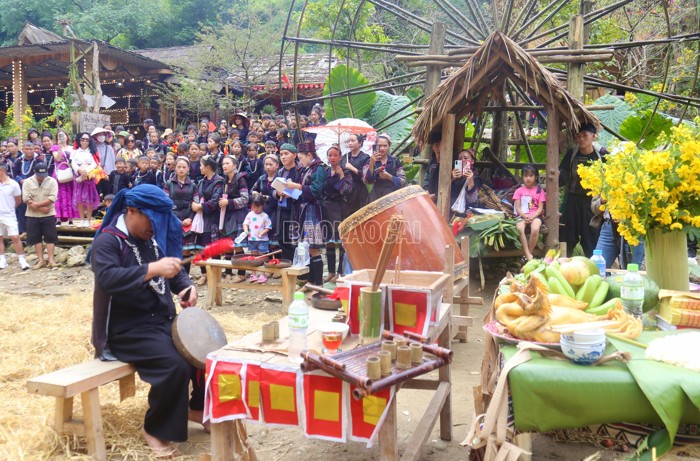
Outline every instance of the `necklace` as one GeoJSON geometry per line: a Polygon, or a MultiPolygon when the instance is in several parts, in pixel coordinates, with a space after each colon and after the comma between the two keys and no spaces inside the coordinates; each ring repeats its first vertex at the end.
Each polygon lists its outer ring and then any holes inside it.
{"type": "MultiPolygon", "coordinates": [[[[149,281],[149,285],[153,290],[156,294],[163,295],[165,294],[165,281],[164,277],[161,276],[150,279],[149,281]]],[[[143,265],[140,253],[137,247],[133,244],[127,240],[125,240],[126,244],[130,247],[139,265],[143,265]]],[[[153,246],[156,258],[157,261],[159,258],[158,246],[154,239],[151,239],[153,246]]]]}

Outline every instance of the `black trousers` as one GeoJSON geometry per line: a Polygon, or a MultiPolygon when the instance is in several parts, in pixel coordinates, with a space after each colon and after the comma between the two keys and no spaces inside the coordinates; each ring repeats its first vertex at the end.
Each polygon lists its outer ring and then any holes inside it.
{"type": "Polygon", "coordinates": [[[281,259],[286,259],[290,261],[294,260],[296,231],[298,226],[296,222],[292,220],[292,212],[278,207],[278,219],[276,228],[278,237],[279,247],[282,251],[282,255],[281,259]]]}
{"type": "Polygon", "coordinates": [[[144,324],[123,333],[110,335],[108,342],[111,352],[121,361],[134,364],[140,378],[151,385],[148,397],[149,408],[145,414],[144,428],[147,433],[161,439],[176,442],[187,441],[188,409],[188,399],[190,409],[202,411],[204,407],[204,371],[196,369],[185,360],[176,349],[171,334],[171,322],[166,319],[159,323],[144,324]],[[193,393],[189,396],[189,381],[193,382],[193,393]]]}
{"type": "Polygon", "coordinates": [[[567,195],[566,204],[561,220],[564,225],[561,241],[566,242],[568,255],[572,255],[576,244],[580,241],[583,250],[586,257],[591,257],[596,246],[599,234],[599,230],[592,227],[589,224],[593,216],[591,208],[591,197],[583,195],[571,194],[567,195]]]}

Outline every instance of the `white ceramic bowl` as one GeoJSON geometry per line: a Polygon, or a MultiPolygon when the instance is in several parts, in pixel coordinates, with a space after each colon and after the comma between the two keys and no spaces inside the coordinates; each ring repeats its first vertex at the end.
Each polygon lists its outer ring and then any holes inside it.
{"type": "Polygon", "coordinates": [[[342,332],[344,340],[347,336],[349,331],[349,325],[344,323],[336,322],[326,322],[319,325],[318,329],[321,333],[326,332],[332,332],[336,331],[338,332],[342,332]]]}
{"type": "Polygon", "coordinates": [[[581,344],[567,341],[563,336],[560,343],[563,352],[569,359],[575,363],[585,365],[593,363],[600,359],[604,353],[606,345],[605,340],[597,343],[581,344]]]}
{"type": "Polygon", "coordinates": [[[597,343],[606,340],[605,330],[601,329],[590,329],[586,330],[576,331],[572,334],[574,342],[578,344],[597,343]]]}

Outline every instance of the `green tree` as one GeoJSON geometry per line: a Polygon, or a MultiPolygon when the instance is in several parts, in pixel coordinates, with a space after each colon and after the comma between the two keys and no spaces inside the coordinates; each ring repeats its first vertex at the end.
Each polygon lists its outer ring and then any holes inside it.
{"type": "MultiPolygon", "coordinates": [[[[282,29],[262,20],[267,16],[258,14],[255,8],[247,8],[246,4],[236,5],[225,13],[237,20],[213,27],[205,27],[202,32],[196,34],[196,45],[201,51],[188,58],[185,64],[177,70],[178,84],[160,85],[159,92],[162,97],[162,102],[171,107],[175,106],[193,112],[199,112],[217,107],[225,111],[241,105],[250,110],[254,105],[251,86],[277,80],[277,68],[282,29]]],[[[262,3],[255,3],[258,9],[262,3]]]]}

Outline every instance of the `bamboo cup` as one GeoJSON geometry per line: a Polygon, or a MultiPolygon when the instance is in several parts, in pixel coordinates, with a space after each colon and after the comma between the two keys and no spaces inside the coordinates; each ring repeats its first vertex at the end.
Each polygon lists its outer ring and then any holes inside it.
{"type": "Polygon", "coordinates": [[[405,346],[408,344],[408,340],[404,337],[398,337],[400,338],[395,338],[394,340],[398,348],[400,346],[405,346]]]}
{"type": "Polygon", "coordinates": [[[369,356],[366,361],[367,373],[367,377],[373,380],[380,379],[382,374],[381,369],[380,358],[377,356],[369,356]]]}
{"type": "Polygon", "coordinates": [[[407,369],[411,367],[411,349],[407,346],[397,346],[397,368],[402,369],[407,369]]]}
{"type": "Polygon", "coordinates": [[[422,345],[418,343],[410,343],[409,347],[411,352],[411,363],[414,364],[420,364],[422,361],[423,356],[423,352],[422,345]]]}
{"type": "Polygon", "coordinates": [[[377,353],[380,361],[381,375],[383,376],[387,376],[391,374],[391,366],[392,362],[391,357],[391,352],[387,350],[382,350],[377,353]]]}
{"type": "Polygon", "coordinates": [[[386,340],[382,342],[382,350],[385,350],[390,352],[391,357],[391,361],[395,361],[396,360],[396,356],[397,346],[396,342],[390,340],[386,340]]]}
{"type": "Polygon", "coordinates": [[[279,328],[279,321],[271,321],[273,322],[269,322],[273,325],[274,329],[274,340],[279,339],[280,335],[279,328]]]}
{"type": "Polygon", "coordinates": [[[275,340],[275,332],[274,327],[273,325],[268,323],[269,324],[264,324],[262,327],[262,338],[264,342],[271,342],[275,340]]]}
{"type": "Polygon", "coordinates": [[[360,324],[360,343],[364,345],[376,342],[381,339],[381,322],[383,313],[382,304],[382,291],[372,291],[370,287],[362,287],[360,290],[359,304],[360,324]]]}

